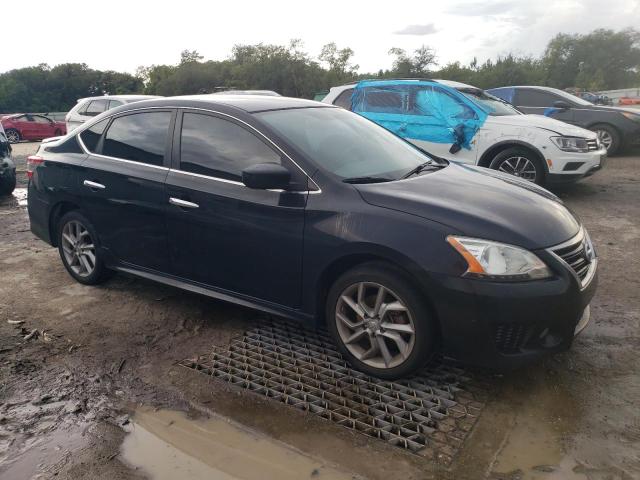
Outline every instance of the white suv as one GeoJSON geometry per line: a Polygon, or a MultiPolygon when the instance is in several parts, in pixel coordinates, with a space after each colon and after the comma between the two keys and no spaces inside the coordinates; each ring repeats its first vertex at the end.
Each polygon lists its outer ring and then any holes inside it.
{"type": "Polygon", "coordinates": [[[77,100],[77,104],[69,111],[65,117],[67,133],[78,127],[86,121],[108,110],[125,104],[148,99],[158,98],[158,96],[146,95],[103,95],[105,96],[81,98],[77,100]]]}
{"type": "Polygon", "coordinates": [[[430,153],[449,160],[492,168],[540,184],[571,182],[592,174],[603,167],[606,157],[606,148],[600,144],[595,133],[542,115],[524,115],[513,106],[473,86],[446,80],[402,80],[364,81],[332,88],[322,101],[354,111],[378,123],[430,153]]]}

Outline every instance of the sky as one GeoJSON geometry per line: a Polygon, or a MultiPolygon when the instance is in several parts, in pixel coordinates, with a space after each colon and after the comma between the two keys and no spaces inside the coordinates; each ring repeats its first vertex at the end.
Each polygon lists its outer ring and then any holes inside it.
{"type": "Polygon", "coordinates": [[[467,63],[476,57],[481,61],[509,53],[538,56],[556,33],[586,33],[597,28],[621,29],[638,25],[640,17],[640,0],[473,0],[335,1],[243,0],[239,1],[193,0],[105,0],[30,0],[20,14],[3,18],[2,27],[3,47],[0,56],[0,71],[46,63],[52,66],[68,62],[86,63],[95,69],[134,72],[138,66],[178,63],[181,50],[197,50],[207,60],[222,60],[228,57],[234,44],[274,43],[287,44],[293,38],[301,39],[307,52],[315,58],[325,43],[335,42],[340,48],[350,46],[355,52],[354,63],[358,64],[362,73],[391,67],[390,47],[398,47],[410,52],[423,45],[433,47],[441,66],[453,61],[467,63]]]}

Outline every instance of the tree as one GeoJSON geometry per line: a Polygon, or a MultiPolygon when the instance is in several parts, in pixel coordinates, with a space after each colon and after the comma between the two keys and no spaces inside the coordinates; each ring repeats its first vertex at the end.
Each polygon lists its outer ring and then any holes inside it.
{"type": "Polygon", "coordinates": [[[204,57],[197,52],[197,50],[188,50],[186,49],[181,52],[181,55],[180,64],[184,64],[194,62],[200,62],[204,57]]]}
{"type": "Polygon", "coordinates": [[[429,67],[436,64],[436,56],[434,51],[429,47],[423,45],[415,50],[412,56],[408,55],[405,50],[395,47],[389,49],[389,54],[396,57],[393,63],[393,72],[401,76],[416,76],[418,77],[428,75],[429,67]]]}
{"type": "Polygon", "coordinates": [[[329,76],[329,82],[343,83],[344,81],[351,80],[356,74],[359,66],[350,62],[355,52],[350,48],[346,48],[338,49],[336,43],[332,42],[323,46],[320,54],[318,58],[321,62],[325,62],[329,68],[328,74],[329,76]]]}

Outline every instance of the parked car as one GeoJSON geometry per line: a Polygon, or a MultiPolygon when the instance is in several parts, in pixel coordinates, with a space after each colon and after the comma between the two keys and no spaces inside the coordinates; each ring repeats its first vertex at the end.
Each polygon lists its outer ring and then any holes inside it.
{"type": "Polygon", "coordinates": [[[531,183],[497,172],[435,158],[361,116],[322,103],[285,97],[204,95],[145,101],[104,113],[63,138],[41,145],[36,155],[28,157],[28,209],[32,232],[58,249],[65,268],[81,284],[98,284],[113,271],[120,271],[314,325],[326,324],[346,358],[365,373],[387,378],[401,377],[419,368],[441,349],[463,361],[493,367],[516,367],[549,353],[565,350],[589,320],[589,304],[596,288],[597,257],[586,230],[556,196],[531,183]]]}
{"type": "Polygon", "coordinates": [[[9,195],[12,193],[16,185],[16,167],[11,156],[12,149],[9,141],[1,124],[0,125],[0,196],[9,195]]]}
{"type": "Polygon", "coordinates": [[[419,80],[401,79],[394,80],[357,82],[333,88],[322,101],[354,111],[378,123],[434,155],[454,161],[496,169],[539,184],[548,184],[574,181],[592,174],[603,166],[607,152],[599,143],[594,133],[547,117],[524,115],[506,102],[470,85],[446,80],[419,80]]]}
{"type": "Polygon", "coordinates": [[[23,114],[15,114],[2,117],[0,121],[4,129],[6,136],[11,143],[16,143],[23,140],[41,140],[49,137],[60,136],[66,134],[66,125],[62,122],[56,122],[43,115],[25,113],[23,114]]]}
{"type": "Polygon", "coordinates": [[[102,95],[104,96],[82,98],[77,100],[77,104],[68,112],[65,118],[67,131],[69,132],[81,125],[88,120],[110,109],[126,104],[148,99],[159,98],[158,96],[146,95],[102,95]]]}
{"type": "Polygon", "coordinates": [[[487,91],[511,103],[524,112],[531,114],[545,114],[551,117],[595,132],[602,144],[606,147],[609,154],[614,154],[624,147],[640,144],[640,112],[631,108],[624,108],[612,106],[596,105],[586,100],[554,88],[535,86],[514,86],[491,89],[487,91]]]}

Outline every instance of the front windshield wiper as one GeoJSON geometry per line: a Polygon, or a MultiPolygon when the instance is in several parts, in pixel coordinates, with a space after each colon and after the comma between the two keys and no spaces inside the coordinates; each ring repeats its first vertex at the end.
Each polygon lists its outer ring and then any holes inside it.
{"type": "Polygon", "coordinates": [[[345,183],[355,184],[376,183],[388,182],[394,180],[389,178],[384,177],[366,176],[362,176],[360,177],[356,177],[346,178],[342,180],[345,183]]]}
{"type": "Polygon", "coordinates": [[[420,164],[415,167],[401,177],[399,179],[405,179],[418,174],[428,169],[431,170],[436,170],[444,167],[444,165],[435,163],[431,160],[420,164]]]}

